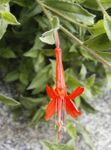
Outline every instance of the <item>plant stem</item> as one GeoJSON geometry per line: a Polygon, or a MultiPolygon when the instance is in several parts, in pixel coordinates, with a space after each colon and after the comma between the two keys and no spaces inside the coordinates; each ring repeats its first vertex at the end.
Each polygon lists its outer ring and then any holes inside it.
{"type": "Polygon", "coordinates": [[[108,18],[109,17],[108,13],[106,11],[100,1],[101,0],[96,0],[97,3],[101,10],[104,16],[105,14],[108,18]]]}
{"type": "Polygon", "coordinates": [[[40,0],[36,0],[36,1],[40,6],[42,9],[44,13],[47,17],[49,20],[50,21],[51,21],[50,17],[48,13],[48,12],[43,5],[43,4],[40,0]]]}
{"type": "MultiPolygon", "coordinates": [[[[89,48],[85,45],[84,46],[84,42],[79,39],[70,32],[65,28],[62,26],[60,26],[60,29],[66,34],[75,42],[75,41],[84,49],[88,52],[96,59],[104,65],[106,65],[110,70],[111,68],[111,64],[110,64],[103,58],[91,49],[89,48]]],[[[48,13],[47,9],[45,9],[46,4],[44,7],[44,5],[40,0],[36,0],[37,2],[41,7],[45,14],[49,20],[50,21],[51,21],[50,17],[48,13]]],[[[69,19],[64,18],[67,20],[69,19]]]]}
{"type": "Polygon", "coordinates": [[[89,28],[87,26],[78,22],[77,22],[74,20],[65,15],[61,13],[55,9],[51,7],[44,4],[42,4],[44,7],[50,10],[56,14],[69,21],[83,28],[89,28]]]}
{"type": "Polygon", "coordinates": [[[65,28],[62,26],[61,25],[60,29],[71,38],[75,41],[81,46],[83,47],[81,48],[83,48],[88,52],[96,59],[104,65],[104,64],[111,69],[111,64],[110,64],[103,58],[91,49],[84,45],[84,44],[85,43],[80,40],[70,32],[65,28]]]}

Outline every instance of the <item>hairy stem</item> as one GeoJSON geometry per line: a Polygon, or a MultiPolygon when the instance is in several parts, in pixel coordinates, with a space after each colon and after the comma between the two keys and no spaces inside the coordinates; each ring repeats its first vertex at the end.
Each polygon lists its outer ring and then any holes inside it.
{"type": "Polygon", "coordinates": [[[76,21],[61,13],[55,9],[51,7],[44,4],[42,4],[43,6],[56,14],[69,21],[83,28],[89,28],[87,26],[76,21]]]}

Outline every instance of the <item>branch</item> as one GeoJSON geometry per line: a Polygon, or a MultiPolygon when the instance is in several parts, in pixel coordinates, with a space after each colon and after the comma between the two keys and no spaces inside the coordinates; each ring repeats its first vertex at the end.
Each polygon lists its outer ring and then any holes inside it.
{"type": "MultiPolygon", "coordinates": [[[[111,68],[111,64],[110,64],[103,58],[99,55],[93,50],[89,48],[85,45],[84,46],[84,42],[79,39],[70,32],[65,28],[62,26],[61,25],[60,29],[71,38],[72,38],[73,41],[75,42],[75,41],[84,49],[88,52],[96,59],[104,65],[106,65],[110,70],[111,68]]],[[[46,8],[45,9],[46,5],[43,4],[40,0],[36,0],[37,2],[41,7],[43,11],[49,20],[50,21],[51,21],[50,17],[46,8]]],[[[64,19],[68,20],[70,19],[66,18],[64,19]]],[[[59,12],[56,12],[56,14],[58,13],[61,14],[59,12]]],[[[49,6],[46,7],[49,8],[49,6]]],[[[51,7],[50,11],[52,9],[51,7]]],[[[81,24],[80,24],[78,25],[83,25],[81,24]]],[[[77,25],[77,22],[76,23],[77,25]]]]}

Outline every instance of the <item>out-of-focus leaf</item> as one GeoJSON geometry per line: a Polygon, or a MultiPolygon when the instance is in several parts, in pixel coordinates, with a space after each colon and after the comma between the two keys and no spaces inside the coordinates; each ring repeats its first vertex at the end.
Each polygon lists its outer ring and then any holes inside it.
{"type": "Polygon", "coordinates": [[[78,97],[75,99],[75,103],[78,109],[80,107],[80,103],[81,103],[80,97],[78,97]]]}
{"type": "Polygon", "coordinates": [[[52,28],[57,30],[58,29],[60,28],[60,23],[58,17],[54,16],[54,18],[53,16],[51,20],[52,28]]]}
{"type": "Polygon", "coordinates": [[[21,105],[19,102],[13,99],[2,94],[0,94],[0,102],[1,102],[6,105],[12,107],[17,107],[21,105]]]}
{"type": "Polygon", "coordinates": [[[88,46],[88,47],[93,49],[94,50],[102,51],[103,50],[109,50],[111,47],[111,40],[110,42],[106,34],[101,34],[101,35],[88,39],[90,40],[85,41],[85,43],[84,44],[88,46]]]}
{"type": "Polygon", "coordinates": [[[45,63],[45,59],[43,55],[44,54],[39,53],[37,58],[36,59],[35,58],[33,62],[34,64],[34,68],[35,72],[37,72],[42,68],[43,68],[45,63]]]}
{"type": "Polygon", "coordinates": [[[93,27],[90,27],[88,28],[89,32],[93,35],[91,36],[95,36],[94,37],[99,35],[105,33],[105,30],[103,20],[99,20],[96,24],[95,23],[93,27]]]}
{"type": "Polygon", "coordinates": [[[7,23],[7,24],[16,25],[20,25],[20,23],[19,23],[14,15],[8,11],[2,11],[0,14],[1,14],[1,18],[5,20],[7,23]]]}
{"type": "Polygon", "coordinates": [[[104,27],[106,31],[106,33],[110,41],[111,41],[111,17],[109,15],[105,15],[104,13],[104,27]]]}
{"type": "Polygon", "coordinates": [[[90,134],[86,129],[87,128],[83,127],[79,122],[77,125],[77,129],[78,133],[79,133],[83,136],[83,140],[84,139],[86,144],[88,145],[91,150],[93,150],[93,144],[91,139],[90,134]]]}
{"type": "Polygon", "coordinates": [[[67,84],[68,90],[69,93],[73,91],[79,84],[80,86],[80,83],[78,79],[72,74],[71,75],[70,69],[69,69],[65,71],[65,79],[67,84]]]}
{"type": "Polygon", "coordinates": [[[95,77],[96,77],[94,73],[93,75],[92,75],[88,78],[85,80],[85,85],[88,87],[92,87],[93,86],[95,81],[95,77]]]}
{"type": "MultiPolygon", "coordinates": [[[[34,1],[32,0],[33,1],[21,0],[11,0],[11,2],[12,2],[19,5],[23,7],[30,7],[33,2],[34,4],[34,1]]],[[[4,1],[5,1],[6,0],[4,0],[4,1]]]]}
{"type": "Polygon", "coordinates": [[[102,52],[98,51],[96,52],[106,60],[110,62],[111,62],[111,52],[102,52]]]}
{"type": "Polygon", "coordinates": [[[11,0],[0,0],[0,4],[5,4],[9,2],[11,0]]]}
{"type": "Polygon", "coordinates": [[[76,47],[75,49],[75,44],[73,44],[70,49],[69,52],[77,52],[76,47]]]}
{"type": "Polygon", "coordinates": [[[58,144],[46,142],[45,141],[43,142],[42,143],[44,150],[74,150],[74,146],[72,149],[72,146],[64,144],[58,144]]]}
{"type": "Polygon", "coordinates": [[[28,52],[24,53],[24,56],[34,58],[36,58],[38,54],[38,50],[31,50],[33,49],[29,50],[28,52]]]}
{"type": "Polygon", "coordinates": [[[66,127],[67,129],[67,131],[71,137],[71,138],[76,139],[77,135],[76,128],[73,124],[69,122],[66,127]]]}
{"type": "Polygon", "coordinates": [[[39,119],[43,118],[44,114],[44,110],[41,108],[38,110],[37,110],[32,119],[30,125],[33,126],[37,125],[37,123],[41,120],[39,119]]]}
{"type": "Polygon", "coordinates": [[[81,99],[81,107],[88,113],[95,113],[96,112],[95,108],[90,105],[85,99],[81,99]]]}
{"type": "Polygon", "coordinates": [[[21,96],[20,101],[23,106],[27,109],[31,109],[35,108],[35,107],[40,105],[46,103],[46,98],[44,97],[40,98],[36,98],[26,97],[21,96]]]}
{"type": "Polygon", "coordinates": [[[86,76],[87,72],[86,68],[84,64],[83,63],[79,74],[81,80],[84,80],[86,76]]]}
{"type": "Polygon", "coordinates": [[[55,82],[56,74],[56,61],[54,60],[50,60],[51,62],[52,72],[53,78],[54,83],[55,82]]]}
{"type": "Polygon", "coordinates": [[[106,68],[106,73],[107,81],[107,85],[108,89],[111,89],[111,71],[106,68]]]}
{"type": "Polygon", "coordinates": [[[9,72],[5,77],[5,81],[9,82],[16,81],[19,77],[19,72],[15,70],[16,71],[9,72]]]}
{"type": "Polygon", "coordinates": [[[33,46],[30,50],[24,53],[24,56],[28,57],[35,58],[38,56],[39,52],[39,50],[41,50],[44,45],[40,40],[38,36],[39,36],[38,34],[35,38],[33,46]]]}
{"type": "Polygon", "coordinates": [[[45,0],[45,4],[51,7],[52,7],[57,11],[58,11],[63,14],[63,15],[68,17],[72,19],[73,21],[73,19],[79,22],[81,22],[88,25],[92,25],[94,22],[94,17],[95,17],[94,15],[90,13],[82,7],[79,5],[74,3],[74,4],[69,3],[65,1],[64,3],[64,1],[54,0],[45,0]]]}
{"type": "MultiPolygon", "coordinates": [[[[101,10],[98,5],[96,1],[96,0],[91,1],[87,0],[83,0],[81,1],[82,5],[86,7],[97,11],[97,10],[101,10]]],[[[100,0],[102,5],[103,5],[105,9],[111,8],[111,1],[109,0],[100,0]]]]}
{"type": "Polygon", "coordinates": [[[28,90],[31,89],[37,89],[35,90],[40,91],[45,88],[45,86],[49,79],[49,74],[48,76],[49,72],[50,66],[46,66],[48,67],[43,68],[45,69],[41,68],[43,69],[39,71],[32,81],[28,88],[28,90]]]}
{"type": "Polygon", "coordinates": [[[16,58],[16,56],[14,52],[14,51],[9,48],[4,48],[6,49],[1,49],[0,52],[0,57],[7,58],[7,59],[10,58],[16,58]]]}

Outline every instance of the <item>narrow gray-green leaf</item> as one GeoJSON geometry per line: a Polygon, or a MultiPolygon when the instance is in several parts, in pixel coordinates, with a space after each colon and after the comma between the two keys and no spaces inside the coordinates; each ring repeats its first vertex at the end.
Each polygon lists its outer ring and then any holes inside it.
{"type": "Polygon", "coordinates": [[[2,94],[0,94],[0,102],[1,102],[6,105],[12,107],[19,106],[20,104],[20,103],[12,98],[6,96],[2,94]]]}

